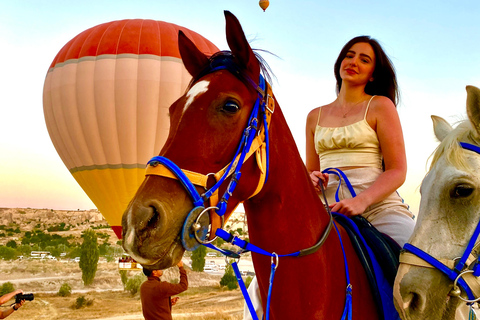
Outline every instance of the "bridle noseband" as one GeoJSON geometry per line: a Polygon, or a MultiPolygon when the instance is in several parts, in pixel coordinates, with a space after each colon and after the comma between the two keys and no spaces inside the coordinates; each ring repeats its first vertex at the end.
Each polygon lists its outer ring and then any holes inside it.
{"type": "MultiPolygon", "coordinates": [[[[437,259],[412,244],[406,243],[400,256],[400,263],[423,267],[436,268],[445,274],[450,280],[454,282],[453,288],[449,295],[455,296],[470,304],[480,301],[480,270],[480,264],[477,257],[473,256],[472,253],[480,233],[480,220],[462,256],[458,259],[451,260],[447,259],[437,259]],[[460,287],[467,295],[467,299],[462,297],[460,287]]],[[[480,154],[480,147],[468,143],[460,142],[460,146],[464,149],[480,154]]]]}

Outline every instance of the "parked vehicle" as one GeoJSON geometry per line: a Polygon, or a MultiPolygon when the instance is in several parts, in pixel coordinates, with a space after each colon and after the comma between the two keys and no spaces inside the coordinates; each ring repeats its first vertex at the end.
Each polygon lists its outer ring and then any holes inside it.
{"type": "Polygon", "coordinates": [[[205,266],[203,270],[205,272],[213,272],[217,271],[215,267],[214,269],[214,266],[205,266]]]}

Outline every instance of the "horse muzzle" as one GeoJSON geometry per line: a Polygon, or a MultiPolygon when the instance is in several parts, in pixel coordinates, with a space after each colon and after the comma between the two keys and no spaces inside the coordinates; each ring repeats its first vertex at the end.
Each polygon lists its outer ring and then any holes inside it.
{"type": "Polygon", "coordinates": [[[179,261],[184,251],[178,234],[182,224],[171,220],[168,210],[161,202],[153,200],[146,204],[139,204],[132,203],[124,214],[122,219],[123,241],[123,246],[126,252],[132,256],[136,261],[144,265],[169,267],[179,261]]]}
{"type": "Polygon", "coordinates": [[[403,320],[443,319],[455,319],[455,312],[462,300],[450,295],[453,286],[450,280],[438,270],[434,269],[430,269],[401,264],[398,270],[393,290],[395,307],[403,320]]]}

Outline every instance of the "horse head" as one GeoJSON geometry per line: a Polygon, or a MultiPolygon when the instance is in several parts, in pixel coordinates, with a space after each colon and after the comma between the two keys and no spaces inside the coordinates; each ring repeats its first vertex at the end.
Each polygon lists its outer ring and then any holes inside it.
{"type": "MultiPolygon", "coordinates": [[[[222,219],[227,219],[236,206],[255,192],[261,172],[257,164],[259,156],[255,155],[245,160],[242,170],[242,180],[235,180],[236,188],[234,194],[227,195],[229,201],[224,203],[222,218],[213,213],[211,207],[218,209],[218,201],[204,195],[213,186],[218,186],[218,194],[223,194],[227,187],[227,183],[222,183],[222,177],[229,176],[237,166],[235,155],[245,134],[245,128],[250,126],[252,111],[263,91],[259,88],[261,65],[247,41],[239,21],[234,15],[226,11],[226,36],[230,51],[219,52],[210,57],[204,54],[180,30],[179,37],[179,49],[184,65],[193,78],[185,94],[172,104],[169,110],[170,120],[170,131],[166,142],[160,153],[161,159],[169,159],[182,175],[186,172],[191,182],[197,178],[203,183],[193,183],[180,179],[171,167],[165,168],[165,163],[159,163],[158,159],[152,159],[147,168],[147,175],[124,213],[122,221],[123,233],[123,246],[128,253],[145,267],[162,269],[176,264],[181,258],[185,249],[185,241],[191,241],[182,234],[182,230],[195,224],[198,228],[211,224],[209,239],[213,238],[214,230],[222,225],[222,219]],[[190,219],[189,225],[185,228],[186,220],[190,219]]],[[[200,241],[207,240],[203,231],[200,241]]],[[[253,114],[255,120],[261,115],[253,114]]],[[[263,125],[259,121],[258,128],[263,125]]]]}
{"type": "Polygon", "coordinates": [[[405,248],[408,252],[403,254],[394,287],[395,304],[403,319],[415,320],[420,319],[456,319],[456,313],[463,313],[466,305],[463,299],[467,300],[480,297],[478,290],[460,285],[470,277],[475,283],[476,279],[468,269],[474,269],[474,262],[478,256],[478,229],[480,217],[480,175],[480,156],[476,148],[480,145],[480,89],[467,85],[467,108],[468,120],[461,123],[454,129],[442,118],[433,116],[434,132],[440,143],[434,155],[430,169],[421,185],[421,200],[417,223],[413,234],[405,248]]]}

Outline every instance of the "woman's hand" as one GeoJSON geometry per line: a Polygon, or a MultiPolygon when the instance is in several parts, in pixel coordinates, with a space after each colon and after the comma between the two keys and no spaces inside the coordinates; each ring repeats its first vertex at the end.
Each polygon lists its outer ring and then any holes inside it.
{"type": "Polygon", "coordinates": [[[345,215],[351,217],[364,213],[368,206],[362,199],[362,198],[358,196],[354,198],[345,199],[335,203],[330,204],[329,206],[332,212],[337,212],[345,215]]]}
{"type": "Polygon", "coordinates": [[[320,185],[321,184],[323,184],[323,187],[326,188],[328,184],[329,176],[328,174],[320,172],[321,171],[312,171],[310,174],[310,178],[313,184],[315,189],[317,192],[321,192],[322,191],[320,185]]]}

